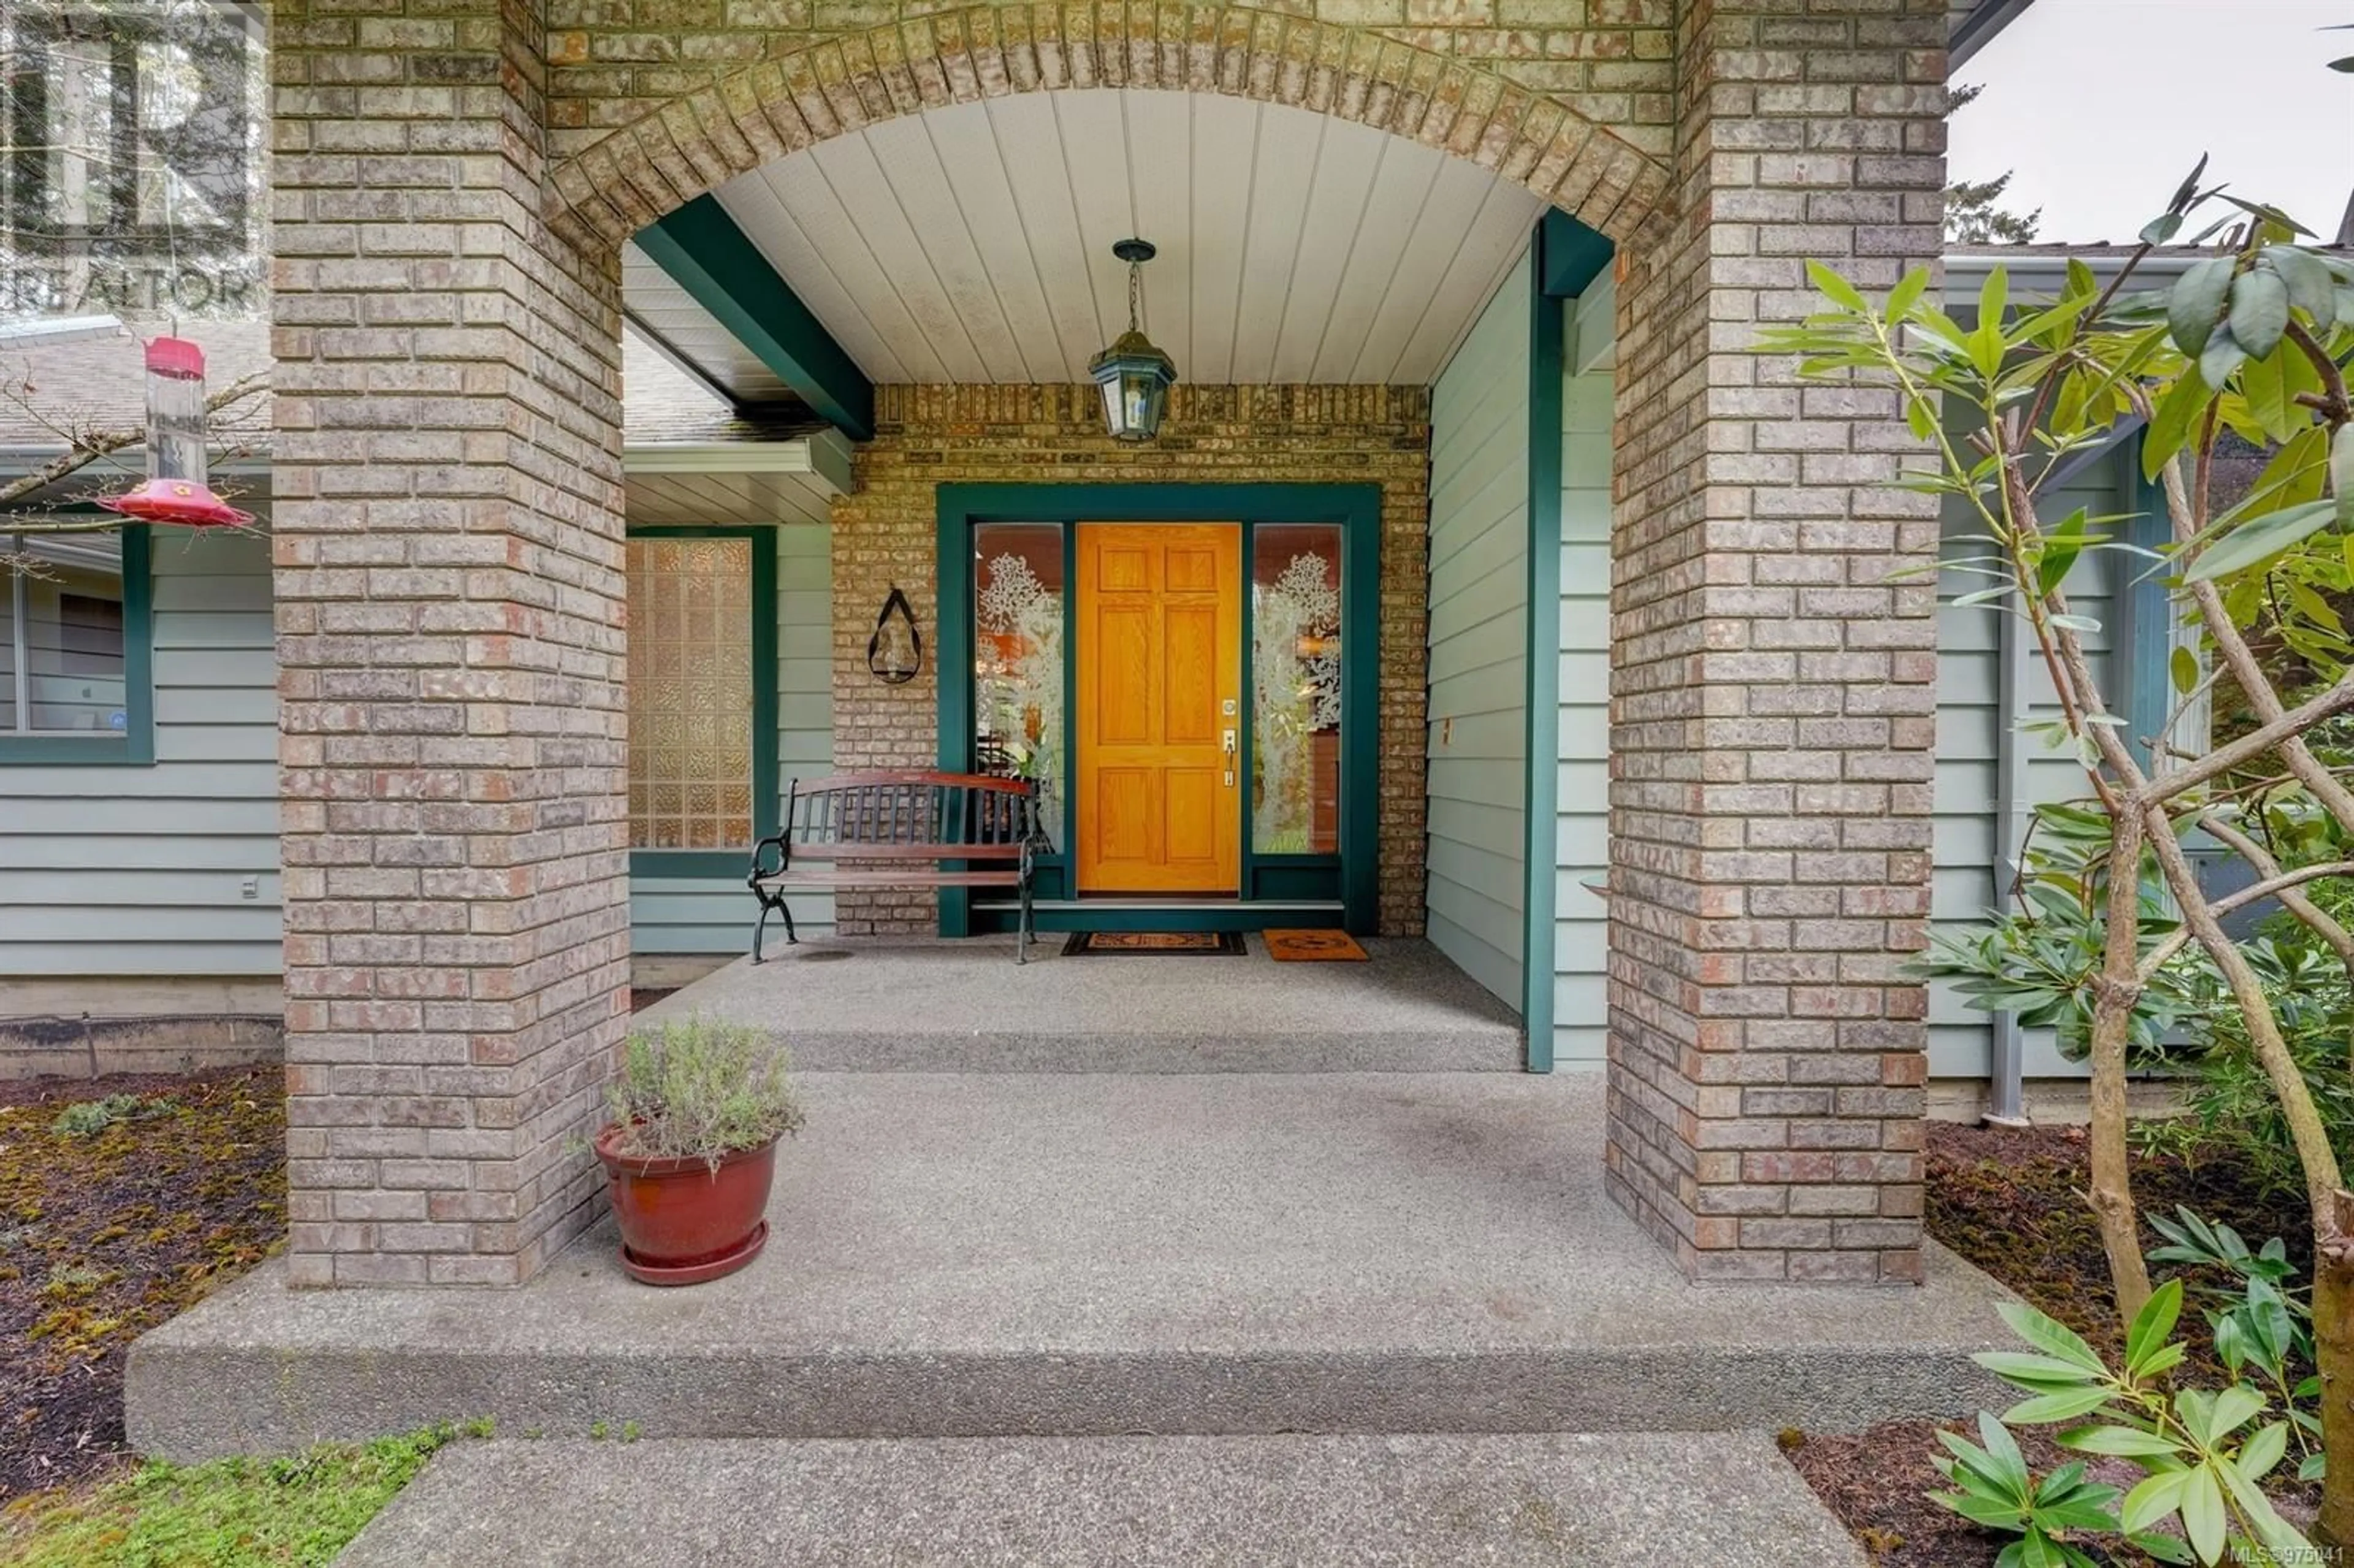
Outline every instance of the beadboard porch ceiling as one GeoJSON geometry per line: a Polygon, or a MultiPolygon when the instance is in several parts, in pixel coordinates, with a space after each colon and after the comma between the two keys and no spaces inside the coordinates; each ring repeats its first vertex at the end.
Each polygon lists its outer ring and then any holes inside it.
{"type": "MultiPolygon", "coordinates": [[[[834,339],[874,382],[1068,382],[1085,379],[1087,360],[1126,325],[1126,274],[1110,246],[1134,233],[1161,248],[1145,270],[1146,326],[1192,383],[1427,384],[1435,378],[1525,242],[1543,204],[1531,193],[1429,147],[1302,109],[1230,97],[1134,90],[1076,90],[963,102],[838,137],[727,183],[716,199],[834,339]]],[[[758,403],[780,392],[774,376],[655,264],[631,248],[623,285],[631,317],[738,399],[758,403]]]]}

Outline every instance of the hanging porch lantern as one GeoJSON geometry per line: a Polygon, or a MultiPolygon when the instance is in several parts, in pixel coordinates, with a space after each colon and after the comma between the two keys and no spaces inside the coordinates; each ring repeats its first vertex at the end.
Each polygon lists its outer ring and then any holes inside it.
{"type": "Polygon", "coordinates": [[[207,419],[204,356],[197,344],[173,337],[157,337],[146,344],[147,479],[125,494],[100,501],[101,506],[143,521],[196,526],[250,524],[251,514],[226,504],[208,486],[206,442],[207,419]]]}
{"type": "Polygon", "coordinates": [[[1113,253],[1129,266],[1129,329],[1090,362],[1089,374],[1101,389],[1108,431],[1117,440],[1134,442],[1150,441],[1158,435],[1165,411],[1168,391],[1178,376],[1172,359],[1146,337],[1140,329],[1141,265],[1156,255],[1155,246],[1133,237],[1116,243],[1113,253]]]}

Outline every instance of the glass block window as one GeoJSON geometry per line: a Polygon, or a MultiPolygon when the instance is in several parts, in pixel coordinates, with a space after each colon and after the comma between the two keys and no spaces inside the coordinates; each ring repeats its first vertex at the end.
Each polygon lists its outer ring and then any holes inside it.
{"type": "Polygon", "coordinates": [[[126,682],[128,639],[121,539],[116,535],[96,534],[48,537],[0,535],[0,556],[11,563],[0,570],[0,735],[123,735],[128,724],[126,682]]]}
{"type": "Polygon", "coordinates": [[[632,538],[627,545],[629,618],[629,754],[631,845],[642,850],[748,850],[754,841],[755,738],[753,541],[743,537],[690,538],[632,538]]]}
{"type": "Polygon", "coordinates": [[[1261,524],[1254,530],[1251,602],[1254,707],[1252,849],[1258,854],[1332,853],[1338,851],[1341,695],[1341,529],[1332,524],[1261,524]]]}
{"type": "Polygon", "coordinates": [[[975,760],[979,772],[1037,781],[1044,829],[1055,844],[1062,843],[1062,805],[1059,798],[1066,744],[1064,674],[1066,624],[1063,526],[1059,524],[993,523],[975,526],[975,760]]]}

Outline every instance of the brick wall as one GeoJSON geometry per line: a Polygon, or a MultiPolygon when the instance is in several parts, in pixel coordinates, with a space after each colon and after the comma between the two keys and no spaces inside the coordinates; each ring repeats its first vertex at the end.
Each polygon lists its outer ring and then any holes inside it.
{"type": "Polygon", "coordinates": [[[569,1141],[593,1126],[625,1015],[628,975],[617,255],[578,253],[542,221],[544,80],[535,10],[494,0],[387,0],[360,14],[327,0],[280,0],[273,12],[274,582],[280,702],[292,1282],[300,1285],[514,1283],[529,1277],[593,1215],[597,1167],[569,1141]]]}
{"type": "Polygon", "coordinates": [[[1926,940],[1935,672],[1933,583],[1889,581],[1937,549],[1936,501],[1896,487],[1913,441],[1885,391],[1798,384],[1791,362],[1748,353],[1753,322],[1796,319],[1811,308],[1802,262],[1819,258],[1873,290],[1938,255],[1945,67],[1943,0],[1693,0],[1679,26],[1681,123],[1672,209],[1624,260],[1619,298],[1612,676],[1608,1187],[1697,1277],[1918,1280],[1925,997],[1898,966],[1926,940]]]}
{"type": "MultiPolygon", "coordinates": [[[[1180,387],[1173,389],[1164,434],[1149,447],[1127,447],[1107,436],[1094,387],[891,386],[877,387],[877,438],[857,452],[858,493],[832,503],[835,762],[847,767],[932,767],[937,754],[936,486],[950,482],[1375,482],[1382,484],[1380,926],[1385,935],[1420,934],[1423,892],[1429,398],[1426,388],[1363,387],[1180,387]],[[917,681],[893,687],[873,678],[864,660],[876,613],[894,582],[907,593],[927,643],[926,667],[917,681]]],[[[838,928],[845,934],[937,929],[933,895],[837,895],[838,928]]]]}
{"type": "Polygon", "coordinates": [[[1317,60],[1342,51],[1348,32],[1394,47],[1401,79],[1412,55],[1427,57],[1426,94],[1465,97],[1473,69],[1554,101],[1657,156],[1669,152],[1673,132],[1672,0],[1273,0],[1254,8],[1108,1],[969,7],[935,0],[549,0],[552,111],[562,152],[755,66],[828,43],[853,39],[851,63],[836,70],[812,67],[806,90],[822,94],[856,80],[858,55],[875,54],[880,75],[938,51],[935,39],[1002,38],[1068,60],[1066,68],[1117,85],[1129,75],[1132,40],[1152,49],[1219,36],[1238,16],[1242,32],[1265,34],[1267,52],[1317,60]]]}
{"type": "Polygon", "coordinates": [[[614,242],[734,175],[841,132],[951,102],[1061,88],[1135,87],[1217,93],[1297,105],[1410,137],[1480,163],[1611,235],[1624,238],[1665,191],[1672,127],[1671,0],[1279,0],[1268,7],[1108,0],[1104,3],[941,5],[927,0],[554,0],[550,5],[553,137],[565,160],[552,171],[550,211],[567,231],[614,242]]]}

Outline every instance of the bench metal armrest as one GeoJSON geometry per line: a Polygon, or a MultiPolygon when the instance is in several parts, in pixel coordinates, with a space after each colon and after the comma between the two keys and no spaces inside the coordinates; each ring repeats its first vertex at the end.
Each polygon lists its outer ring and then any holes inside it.
{"type": "Polygon", "coordinates": [[[790,864],[790,840],[785,832],[759,840],[753,849],[747,880],[748,885],[757,889],[758,883],[765,877],[781,874],[790,864]],[[766,863],[770,851],[774,851],[775,863],[772,867],[766,863]]]}

